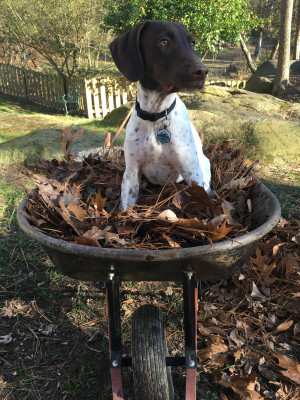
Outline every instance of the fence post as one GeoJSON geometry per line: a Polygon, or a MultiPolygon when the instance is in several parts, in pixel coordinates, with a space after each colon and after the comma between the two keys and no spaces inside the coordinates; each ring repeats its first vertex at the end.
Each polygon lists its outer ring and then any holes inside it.
{"type": "Polygon", "coordinates": [[[104,118],[108,113],[106,97],[106,89],[105,84],[100,87],[101,104],[102,106],[102,117],[104,118]]]}
{"type": "Polygon", "coordinates": [[[90,89],[89,88],[90,81],[86,80],[85,81],[85,88],[86,96],[87,106],[87,110],[88,118],[91,119],[92,119],[94,115],[93,108],[92,97],[92,93],[90,89]]]}
{"type": "Polygon", "coordinates": [[[114,111],[112,110],[116,107],[114,107],[114,96],[112,83],[110,83],[110,85],[108,89],[108,98],[109,108],[109,112],[114,111]]]}
{"type": "Polygon", "coordinates": [[[102,117],[101,116],[100,107],[99,95],[99,91],[97,85],[97,80],[95,77],[92,81],[93,85],[94,97],[95,117],[98,118],[102,117]]]}
{"type": "Polygon", "coordinates": [[[120,81],[119,83],[116,79],[114,86],[115,96],[116,108],[120,107],[121,106],[121,102],[120,87],[120,81]]]}

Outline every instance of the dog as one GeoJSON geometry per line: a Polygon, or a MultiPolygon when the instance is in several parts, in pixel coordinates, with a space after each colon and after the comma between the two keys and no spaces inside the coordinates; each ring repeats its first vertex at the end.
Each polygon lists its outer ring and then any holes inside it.
{"type": "Polygon", "coordinates": [[[124,150],[126,166],[122,181],[120,206],[121,212],[125,212],[129,206],[134,207],[138,198],[140,180],[142,173],[153,184],[165,185],[168,180],[179,182],[183,180],[190,186],[193,182],[204,188],[209,195],[211,175],[209,159],[203,155],[201,139],[190,120],[185,106],[178,96],[177,91],[190,92],[202,88],[208,71],[207,67],[202,63],[194,51],[195,41],[185,28],[180,23],[159,21],[146,21],[138,24],[131,30],[113,40],[110,45],[110,49],[114,62],[122,74],[129,80],[134,82],[138,81],[135,108],[127,124],[124,150]]]}

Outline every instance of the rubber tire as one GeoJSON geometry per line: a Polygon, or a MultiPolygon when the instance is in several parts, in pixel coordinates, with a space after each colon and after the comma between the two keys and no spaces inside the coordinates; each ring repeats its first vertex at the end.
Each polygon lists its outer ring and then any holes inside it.
{"type": "Polygon", "coordinates": [[[165,358],[168,354],[166,344],[162,312],[160,308],[153,305],[143,305],[134,312],[132,319],[132,360],[135,396],[136,400],[174,400],[174,391],[171,373],[171,367],[167,367],[165,358]]]}

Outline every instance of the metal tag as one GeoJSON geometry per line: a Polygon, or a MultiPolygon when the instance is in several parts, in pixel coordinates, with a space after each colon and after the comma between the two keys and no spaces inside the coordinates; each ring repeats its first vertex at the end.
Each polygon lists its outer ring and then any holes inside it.
{"type": "Polygon", "coordinates": [[[157,133],[157,140],[162,143],[169,143],[171,139],[171,134],[168,130],[164,128],[165,129],[158,130],[157,133]]]}

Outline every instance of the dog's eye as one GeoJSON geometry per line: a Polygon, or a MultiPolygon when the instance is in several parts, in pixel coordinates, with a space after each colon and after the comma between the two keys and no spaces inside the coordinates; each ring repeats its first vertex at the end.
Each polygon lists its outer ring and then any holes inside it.
{"type": "Polygon", "coordinates": [[[159,46],[164,47],[166,47],[168,44],[168,40],[166,39],[162,39],[164,40],[159,41],[159,46]]]}
{"type": "Polygon", "coordinates": [[[192,48],[195,47],[195,40],[192,40],[190,43],[190,45],[192,48]]]}

